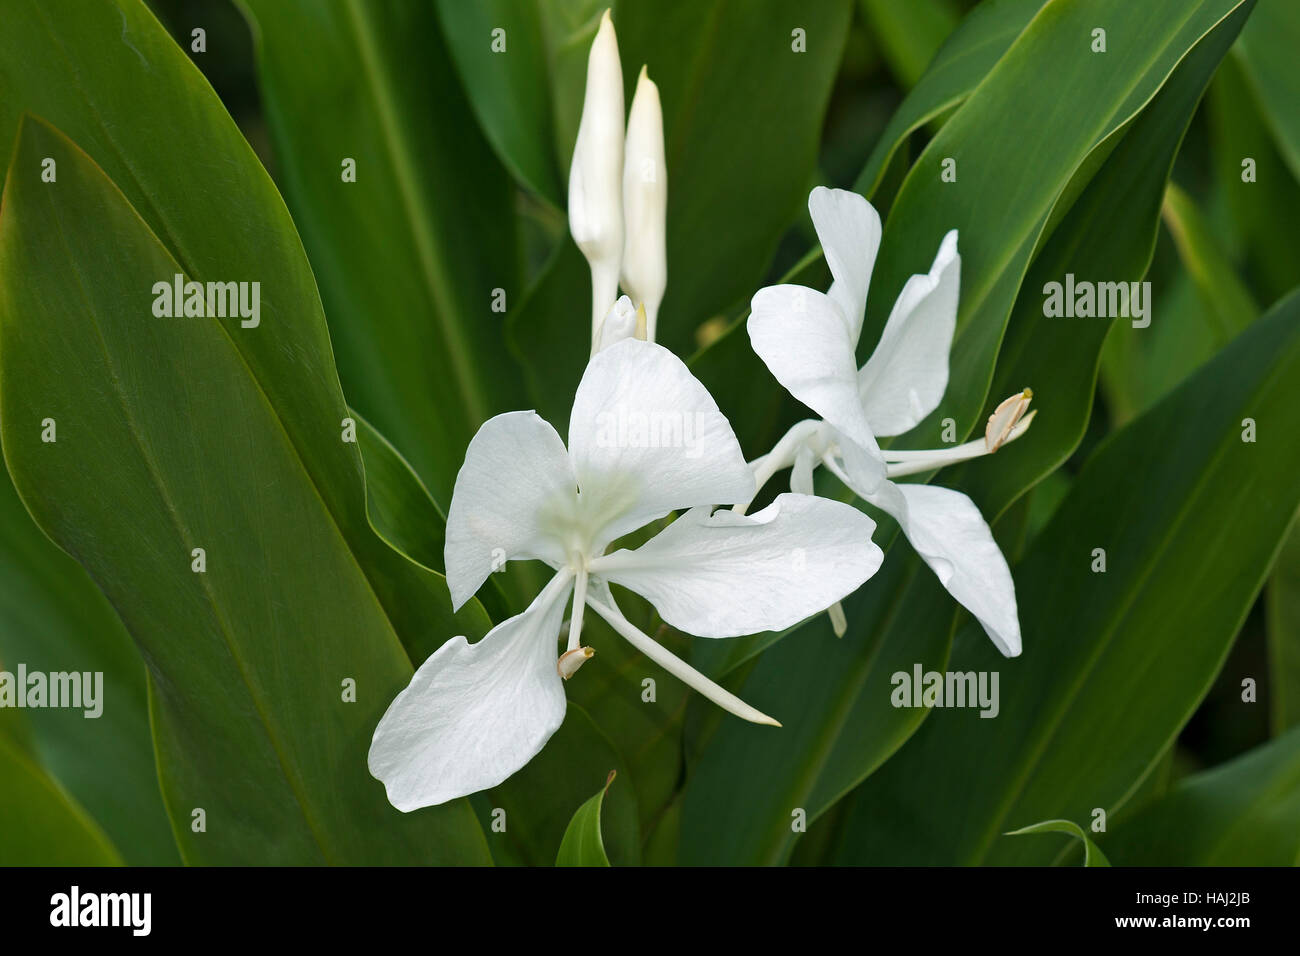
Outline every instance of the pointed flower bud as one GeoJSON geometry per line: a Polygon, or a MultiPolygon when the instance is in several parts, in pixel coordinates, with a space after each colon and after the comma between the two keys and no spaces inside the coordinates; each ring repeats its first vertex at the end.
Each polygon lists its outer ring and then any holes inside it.
{"type": "Polygon", "coordinates": [[[615,32],[608,9],[603,16],[589,54],[585,98],[570,171],[568,212],[571,234],[590,265],[592,276],[592,319],[593,353],[600,322],[616,297],[624,239],[624,225],[621,188],[624,129],[623,80],[615,32]]]}
{"type": "Polygon", "coordinates": [[[667,186],[662,111],[658,90],[643,67],[639,77],[628,120],[623,176],[623,206],[626,231],[622,262],[622,285],[636,304],[646,307],[648,340],[654,341],[658,310],[663,297],[666,284],[666,222],[667,186]]]}

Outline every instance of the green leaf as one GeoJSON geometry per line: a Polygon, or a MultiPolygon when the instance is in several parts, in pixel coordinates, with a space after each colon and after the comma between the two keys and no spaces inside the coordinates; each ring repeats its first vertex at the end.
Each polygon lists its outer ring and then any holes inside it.
{"type": "Polygon", "coordinates": [[[1042,0],[986,0],[969,13],[947,39],[927,67],[924,73],[892,117],[853,188],[869,198],[874,195],[899,149],[916,130],[963,102],[987,75],[1046,2],[1042,0]]]}
{"type": "Polygon", "coordinates": [[[1259,102],[1295,178],[1300,179],[1300,116],[1295,106],[1300,99],[1300,72],[1296,71],[1295,52],[1300,46],[1300,7],[1291,0],[1259,0],[1257,7],[1239,41],[1240,61],[1258,97],[1259,102]]]}
{"type": "Polygon", "coordinates": [[[1300,724],[1300,520],[1286,538],[1267,586],[1265,606],[1269,661],[1269,692],[1271,727],[1275,735],[1300,724]]]}
{"type": "MultiPolygon", "coordinates": [[[[685,857],[706,846],[696,861],[780,862],[795,841],[789,814],[803,808],[810,823],[889,758],[918,727],[926,712],[890,706],[892,673],[942,669],[947,659],[956,605],[906,544],[890,547],[894,524],[886,519],[875,538],[887,551],[883,569],[845,604],[850,627],[844,639],[835,638],[823,616],[786,635],[764,635],[736,644],[740,654],[725,659],[716,674],[769,647],[736,692],[759,708],[767,707],[785,726],[776,733],[725,721],[708,744],[686,789],[682,849],[685,857]],[[801,702],[795,714],[780,705],[792,699],[801,702]]],[[[1114,134],[1116,140],[1033,267],[1013,319],[994,397],[999,398],[1033,384],[1042,409],[1030,433],[990,458],[943,472],[938,483],[970,492],[991,522],[1026,490],[1067,457],[1079,441],[1088,419],[1098,356],[1108,326],[1104,320],[1048,321],[1042,317],[1042,283],[1069,270],[1103,278],[1139,278],[1149,258],[1165,183],[1180,140],[1206,82],[1233,39],[1232,23],[1190,53],[1159,95],[1138,118],[1114,134]]]]}
{"type": "MultiPolygon", "coordinates": [[[[468,862],[488,859],[483,837],[465,800],[407,817],[395,812],[366,771],[366,747],[379,716],[413,672],[405,650],[305,455],[335,458],[325,475],[344,476],[364,516],[357,453],[334,431],[346,410],[331,378],[308,376],[302,329],[310,329],[311,297],[295,298],[297,276],[259,269],[268,302],[294,313],[293,323],[267,308],[257,328],[242,328],[237,319],[157,318],[153,313],[154,284],[185,271],[90,158],[43,121],[23,123],[7,181],[0,232],[0,436],[15,487],[41,528],[83,565],[116,609],[150,666],[152,715],[162,790],[187,862],[468,862]],[[288,413],[272,401],[267,376],[236,343],[256,341],[296,358],[275,384],[323,413],[313,440],[293,442],[288,413]],[[40,441],[40,422],[49,416],[60,424],[57,443],[40,441]],[[57,162],[57,183],[40,182],[43,158],[57,162]],[[205,811],[207,830],[197,833],[190,825],[194,808],[205,811]],[[342,690],[355,680],[356,702],[347,703],[342,690]],[[205,551],[205,570],[192,565],[197,547],[205,551]]],[[[373,541],[412,570],[416,567],[370,535],[373,541]]]]}
{"type": "Polygon", "coordinates": [[[556,857],[555,866],[595,866],[606,867],[610,865],[605,852],[601,830],[601,810],[605,796],[617,774],[611,770],[603,788],[579,807],[565,832],[556,857]]]}
{"type": "MultiPolygon", "coordinates": [[[[463,451],[478,425],[493,414],[523,405],[512,363],[503,342],[504,314],[493,309],[495,290],[503,290],[507,311],[521,295],[510,179],[480,133],[454,73],[433,4],[410,0],[387,3],[242,0],[255,22],[261,87],[284,190],[314,267],[349,402],[399,448],[440,502],[447,503],[463,451]],[[343,158],[356,160],[356,182],[341,181],[343,158]]],[[[508,57],[522,56],[522,36],[508,57]]]]}
{"type": "Polygon", "coordinates": [[[1223,765],[1181,780],[1166,796],[1116,823],[1106,841],[1116,866],[1294,866],[1300,863],[1300,727],[1223,765]]]}
{"type": "Polygon", "coordinates": [[[116,866],[122,863],[119,854],[102,832],[77,804],[4,734],[0,734],[0,818],[0,866],[116,866]]]}
{"type": "Polygon", "coordinates": [[[555,140],[549,88],[549,66],[539,4],[530,0],[487,0],[475,3],[438,0],[437,10],[447,44],[477,120],[498,155],[517,180],[554,206],[564,206],[562,183],[568,178],[559,171],[553,145],[555,140]]]}
{"type": "MultiPolygon", "coordinates": [[[[906,438],[906,444],[935,442],[944,418],[955,418],[960,433],[973,427],[983,407],[1008,317],[1033,253],[1087,182],[1075,173],[1097,169],[1116,141],[1112,136],[1150,102],[1188,51],[1236,9],[1249,9],[1249,0],[1173,0],[1136,4],[1121,0],[1050,3],[1041,11],[919,157],[891,209],[872,281],[871,303],[892,303],[909,275],[924,270],[931,252],[950,229],[959,229],[962,258],[962,295],[947,391],[938,409],[906,438]],[[1092,30],[1102,23],[1107,24],[1107,52],[1092,53],[1092,30]],[[944,182],[940,167],[946,159],[955,161],[957,182],[944,182]],[[1033,164],[1023,163],[1024,144],[1034,143],[1033,164]]],[[[869,307],[861,341],[864,351],[873,347],[888,315],[887,307],[869,307]]]]}
{"type": "Polygon", "coordinates": [[[1110,864],[1106,856],[1086,832],[1078,824],[1068,820],[1048,820],[1006,833],[1006,836],[1046,833],[1065,833],[1081,841],[1085,850],[1084,867],[1109,867],[1110,864]]]}
{"type": "Polygon", "coordinates": [[[859,0],[859,7],[893,74],[901,86],[908,89],[916,84],[943,43],[956,26],[959,18],[954,4],[949,0],[859,0]]]}
{"type": "Polygon", "coordinates": [[[74,0],[17,0],[8,6],[5,30],[0,35],[0,155],[9,158],[23,110],[44,117],[71,138],[100,165],[186,274],[199,279],[246,280],[273,276],[277,294],[261,298],[261,327],[276,333],[235,336],[234,346],[265,392],[289,438],[412,657],[419,662],[447,636],[460,632],[472,637],[486,632],[487,619],[473,606],[453,619],[445,585],[386,546],[370,529],[361,482],[361,460],[355,445],[342,443],[342,421],[347,414],[313,276],[291,218],[271,180],[203,77],[138,0],[116,0],[87,8],[74,0]],[[70,80],[67,72],[70,61],[78,65],[70,80]],[[159,124],[166,124],[167,136],[160,139],[159,124]]]}
{"type": "Polygon", "coordinates": [[[1286,438],[1300,425],[1300,299],[1299,293],[1280,304],[1156,407],[1110,438],[1085,466],[1064,502],[1014,571],[1026,652],[1014,661],[999,657],[975,624],[962,628],[948,671],[1000,673],[1000,713],[995,720],[960,711],[935,711],[901,752],[858,790],[840,859],[880,863],[1042,863],[1052,859],[1047,849],[1029,841],[997,841],[997,834],[1015,819],[1088,818],[1097,806],[1114,815],[1165,751],[1213,682],[1289,527],[1300,498],[1293,476],[1300,463],[1300,446],[1286,438]],[[1242,442],[1241,421],[1248,416],[1262,423],[1268,435],[1257,443],[1242,442]],[[1105,549],[1106,571],[1094,574],[1095,548],[1105,549]]]}
{"type": "Polygon", "coordinates": [[[79,565],[48,540],[24,509],[6,473],[0,472],[0,665],[11,672],[21,661],[30,672],[84,672],[103,674],[99,717],[87,718],[84,709],[49,708],[7,712],[15,717],[25,713],[33,760],[83,807],[91,808],[94,819],[132,865],[171,865],[180,861],[157,784],[147,710],[144,665],[115,612],[79,565]]]}

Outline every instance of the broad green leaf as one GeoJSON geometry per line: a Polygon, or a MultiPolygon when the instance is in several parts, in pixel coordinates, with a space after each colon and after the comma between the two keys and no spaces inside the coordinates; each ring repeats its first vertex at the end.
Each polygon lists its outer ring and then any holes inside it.
{"type": "Polygon", "coordinates": [[[445,508],[467,442],[481,422],[493,414],[522,406],[516,372],[503,343],[504,315],[521,297],[510,179],[479,132],[455,74],[433,4],[414,0],[380,3],[353,1],[323,4],[300,0],[241,0],[252,16],[258,38],[260,82],[283,187],[313,266],[330,325],[342,385],[350,403],[397,446],[445,508]],[[356,182],[343,182],[343,161],[356,160],[356,182]]]}
{"type": "Polygon", "coordinates": [[[911,88],[916,84],[945,40],[957,25],[959,19],[955,4],[949,0],[859,0],[858,5],[875,41],[879,44],[892,73],[903,88],[911,88]]]}
{"type": "MultiPolygon", "coordinates": [[[[7,716],[25,714],[32,754],[44,770],[82,806],[90,809],[97,824],[109,835],[129,864],[168,865],[180,862],[159,792],[148,720],[143,662],[114,611],[78,564],[58,549],[29,518],[6,473],[0,473],[0,666],[12,673],[20,662],[30,671],[102,673],[99,717],[87,718],[85,709],[52,708],[5,712],[7,716]]],[[[0,790],[8,780],[0,774],[0,790]]]]}
{"type": "Polygon", "coordinates": [[[1167,795],[1116,823],[1105,841],[1116,866],[1300,866],[1300,729],[1295,729],[1221,766],[1182,779],[1167,795]]]}
{"type": "Polygon", "coordinates": [[[1111,866],[1106,856],[1086,832],[1078,824],[1068,820],[1049,820],[1008,832],[1004,836],[1015,836],[1046,833],[1065,833],[1081,841],[1085,849],[1084,867],[1106,867],[1111,866]]]}
{"type": "Polygon", "coordinates": [[[537,0],[482,0],[474,3],[438,0],[437,10],[445,40],[479,124],[498,155],[517,180],[551,204],[563,207],[567,175],[561,174],[553,146],[555,141],[550,94],[548,52],[543,29],[541,5],[537,0]]]}
{"type": "Polygon", "coordinates": [[[616,773],[611,770],[603,788],[579,807],[574,814],[564,835],[555,861],[556,866],[593,866],[606,867],[610,865],[605,851],[601,829],[601,809],[605,796],[615,779],[616,773]]]}
{"type": "Polygon", "coordinates": [[[5,734],[0,734],[0,818],[0,866],[120,866],[123,860],[104,834],[77,804],[5,734]]]}
{"type": "Polygon", "coordinates": [[[1115,141],[1111,136],[1146,106],[1195,43],[1238,8],[1249,9],[1250,0],[1165,0],[1136,5],[1122,0],[1059,0],[1045,6],[918,158],[891,209],[875,270],[862,343],[863,355],[874,346],[893,302],[907,277],[926,268],[944,233],[958,228],[962,258],[962,294],[948,386],[941,406],[905,442],[933,443],[944,418],[955,418],[960,433],[973,427],[983,406],[1007,320],[1034,250],[1084,186],[1076,171],[1099,168],[1115,141]],[[1106,23],[1106,53],[1092,52],[1093,30],[1106,23]],[[942,164],[953,160],[957,181],[944,182],[942,164]],[[1026,143],[1033,143],[1033,163],[1024,163],[1026,143]]]}
{"type": "Polygon", "coordinates": [[[1269,677],[1268,686],[1270,721],[1275,735],[1300,724],[1300,522],[1296,522],[1284,543],[1266,589],[1266,622],[1269,656],[1269,677]]]}
{"type": "Polygon", "coordinates": [[[1251,323],[1259,313],[1259,308],[1237,275],[1209,222],[1191,198],[1177,186],[1171,183],[1166,194],[1163,215],[1183,263],[1217,323],[1220,343],[1225,343],[1251,323]]]}
{"type": "Polygon", "coordinates": [[[233,343],[283,424],[284,431],[414,660],[422,661],[444,635],[462,631],[472,637],[486,632],[486,618],[473,607],[452,619],[446,587],[384,544],[369,526],[357,446],[342,442],[345,409],[314,278],[291,218],[272,182],[204,79],[139,0],[119,0],[87,6],[72,0],[14,0],[0,36],[0,156],[11,157],[20,115],[26,110],[49,121],[80,146],[104,170],[186,274],[201,280],[248,281],[273,277],[276,294],[261,297],[260,334],[236,336],[233,343]]]}
{"type": "Polygon", "coordinates": [[[964,101],[980,83],[1048,0],[986,0],[971,11],[946,40],[890,121],[853,187],[857,191],[871,198],[878,188],[897,151],[916,130],[964,101]]]}
{"type": "Polygon", "coordinates": [[[473,798],[497,864],[550,865],[555,861],[556,848],[561,845],[573,818],[573,808],[590,796],[591,781],[616,772],[623,783],[606,796],[600,823],[604,848],[613,865],[636,865],[640,860],[640,830],[635,793],[629,785],[627,766],[606,736],[581,706],[570,700],[562,728],[548,741],[541,753],[501,785],[473,798]],[[497,810],[504,811],[506,826],[502,832],[486,823],[497,810]]]}
{"type": "Polygon", "coordinates": [[[1300,6],[1292,0],[1259,0],[1257,8],[1239,41],[1240,61],[1258,97],[1259,102],[1295,178],[1300,180],[1300,114],[1297,110],[1297,103],[1300,99],[1300,71],[1296,70],[1295,55],[1300,45],[1300,6]]]}
{"type": "MultiPolygon", "coordinates": [[[[366,770],[366,753],[374,724],[413,671],[375,588],[289,430],[291,423],[237,341],[259,338],[267,351],[298,345],[311,298],[288,327],[266,312],[257,328],[243,328],[237,319],[154,316],[154,284],[185,272],[105,174],[67,139],[40,120],[28,119],[20,129],[0,216],[0,438],[16,489],[41,528],[84,567],[119,613],[149,666],[160,779],[184,858],[192,862],[486,862],[483,836],[465,800],[407,817],[392,809],[366,770]],[[47,417],[59,422],[58,442],[41,442],[40,423],[47,417]],[[39,179],[45,157],[57,163],[57,183],[39,179]],[[206,831],[190,827],[195,809],[205,812],[206,831]]],[[[313,450],[355,468],[357,453],[334,432],[346,409],[331,379],[310,377],[301,361],[276,384],[323,410],[313,450]]],[[[258,270],[268,303],[292,303],[296,276],[258,270]]],[[[360,475],[353,469],[351,490],[365,514],[360,475]]]]}
{"type": "MultiPolygon", "coordinates": [[[[845,604],[851,628],[844,639],[835,639],[823,617],[787,634],[737,641],[739,653],[721,662],[730,668],[770,645],[737,692],[760,709],[766,703],[785,728],[764,738],[761,728],[723,725],[704,753],[685,793],[683,854],[713,833],[712,850],[724,861],[780,862],[795,842],[789,814],[802,807],[810,823],[881,764],[918,728],[925,711],[892,708],[890,676],[920,663],[924,671],[944,668],[956,606],[904,542],[888,549],[883,569],[845,604]],[[779,708],[785,700],[800,700],[802,709],[792,715],[779,708]]],[[[999,398],[1033,384],[1042,410],[1029,433],[991,458],[942,473],[937,483],[971,492],[989,521],[1072,452],[1087,423],[1099,351],[1107,330],[1105,320],[1046,320],[1042,315],[1042,283],[1071,269],[1099,277],[1140,278],[1149,258],[1166,179],[1183,132],[1205,84],[1233,38],[1228,28],[1195,49],[1148,108],[1114,136],[1117,140],[1034,265],[1009,333],[1006,368],[998,368],[999,398]]],[[[882,547],[889,546],[893,525],[887,520],[875,537],[882,547]]]]}
{"type": "Polygon", "coordinates": [[[879,863],[1029,863],[1050,861],[1050,848],[1030,841],[998,840],[1010,823],[1048,818],[1087,819],[1098,806],[1111,815],[1125,803],[1195,710],[1222,664],[1300,503],[1300,489],[1294,482],[1300,449],[1289,437],[1300,424],[1300,298],[1298,293],[1277,306],[1157,406],[1111,437],[1084,467],[1063,504],[1014,570],[1026,651],[1016,660],[1001,659],[980,631],[969,623],[957,637],[948,671],[1000,673],[1000,713],[986,721],[969,711],[936,711],[895,758],[859,789],[839,860],[879,863]],[[1255,418],[1267,431],[1256,444],[1242,441],[1242,419],[1255,418]],[[1105,572],[1092,571],[1103,548],[1105,572]]]}

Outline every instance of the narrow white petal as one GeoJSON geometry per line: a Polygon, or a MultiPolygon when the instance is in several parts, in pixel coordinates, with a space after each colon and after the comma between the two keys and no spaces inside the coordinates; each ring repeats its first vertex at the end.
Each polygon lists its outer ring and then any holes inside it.
{"type": "Polygon", "coordinates": [[[1010,658],[1021,653],[1021,638],[1014,584],[1007,562],[994,540],[990,529],[971,500],[967,496],[953,490],[929,485],[886,482],[868,500],[893,516],[914,548],[935,572],[940,581],[956,600],[976,617],[1001,653],[1010,658]]]}
{"type": "Polygon", "coordinates": [[[880,340],[860,376],[861,396],[872,431],[878,436],[894,436],[910,430],[938,406],[948,383],[950,351],[956,324],[960,278],[960,257],[957,250],[957,231],[946,234],[929,274],[911,276],[895,303],[880,340]]]}
{"type": "Polygon", "coordinates": [[[817,187],[809,195],[809,211],[834,281],[828,295],[838,306],[850,332],[850,337],[855,346],[860,335],[869,286],[881,239],[881,221],[877,212],[865,198],[850,191],[817,187]]]}
{"type": "Polygon", "coordinates": [[[795,398],[818,413],[823,419],[869,449],[878,449],[859,392],[854,340],[838,307],[824,294],[798,285],[781,285],[762,288],[751,300],[751,314],[746,324],[753,348],[776,378],[795,398]]]}
{"type": "Polygon", "coordinates": [[[705,507],[689,510],[650,541],[633,551],[621,550],[591,561],[592,573],[644,595],[653,604],[665,621],[684,632],[703,637],[728,637],[786,629],[852,593],[878,569],[884,555],[870,539],[876,523],[851,505],[806,495],[782,494],[770,505],[750,517],[723,510],[710,515],[705,507]]]}
{"type": "Polygon", "coordinates": [[[798,494],[810,496],[814,494],[814,472],[817,462],[815,453],[811,447],[803,446],[797,453],[792,467],[790,485],[791,491],[798,494]]]}
{"type": "Polygon", "coordinates": [[[567,571],[557,574],[526,611],[501,623],[476,644],[468,644],[463,636],[451,639],[426,660],[403,691],[394,700],[374,731],[368,762],[370,773],[384,783],[391,805],[404,812],[441,803],[498,785],[531,760],[563,722],[566,706],[561,676],[557,671],[557,637],[572,577],[567,571]]]}
{"type": "Polygon", "coordinates": [[[484,423],[469,444],[463,464],[457,476],[447,520],[444,561],[454,608],[459,608],[505,560],[540,559],[558,566],[566,557],[559,531],[572,525],[576,496],[576,480],[562,440],[554,428],[530,410],[501,414],[484,423]]]}
{"type": "Polygon", "coordinates": [[[599,554],[610,541],[678,509],[705,504],[727,504],[751,499],[755,483],[733,431],[704,386],[694,378],[681,360],[659,345],[628,338],[598,353],[589,363],[576,394],[570,422],[569,447],[579,487],[579,508],[591,543],[588,553],[599,554]]]}
{"type": "Polygon", "coordinates": [[[587,604],[599,614],[622,636],[635,648],[667,671],[710,700],[736,716],[754,723],[780,727],[780,723],[749,705],[684,662],[627,621],[616,609],[589,595],[587,604]]]}

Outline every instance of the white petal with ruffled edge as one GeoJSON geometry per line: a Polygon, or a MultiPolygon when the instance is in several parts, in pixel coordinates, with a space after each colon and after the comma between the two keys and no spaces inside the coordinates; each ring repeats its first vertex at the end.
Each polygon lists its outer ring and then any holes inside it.
{"type": "Polygon", "coordinates": [[[950,594],[978,619],[995,645],[1004,656],[1015,657],[1021,653],[1021,637],[1013,579],[1005,558],[995,542],[989,527],[972,501],[965,495],[950,489],[921,484],[898,484],[886,482],[868,500],[895,518],[914,549],[931,567],[950,594]]]}
{"type": "Polygon", "coordinates": [[[465,460],[457,476],[447,520],[444,553],[446,576],[456,610],[467,601],[502,560],[539,559],[558,565],[566,558],[559,532],[572,526],[576,497],[576,482],[566,448],[554,428],[530,410],[499,415],[482,424],[467,448],[465,460]]]}
{"type": "Polygon", "coordinates": [[[754,480],[732,429],[703,385],[691,375],[684,363],[664,347],[638,340],[623,340],[597,354],[591,360],[578,387],[571,416],[569,449],[578,483],[580,514],[592,542],[588,553],[598,554],[614,539],[678,509],[707,504],[726,504],[749,500],[754,494],[754,480]]]}
{"type": "Polygon", "coordinates": [[[703,637],[728,637],[786,629],[851,594],[878,569],[884,555],[870,539],[876,523],[852,506],[806,495],[782,493],[771,505],[750,517],[723,510],[710,515],[704,508],[690,510],[636,551],[622,550],[592,561],[591,572],[643,595],[654,605],[665,621],[684,632],[703,637]]]}
{"type": "Polygon", "coordinates": [[[878,344],[860,374],[860,395],[872,431],[878,437],[899,435],[914,427],[939,405],[949,378],[949,355],[955,329],[958,306],[961,262],[957,249],[957,233],[954,229],[945,236],[929,274],[911,276],[897,299],[878,344]]]}
{"type": "Polygon", "coordinates": [[[869,286],[880,243],[882,231],[879,214],[864,197],[849,191],[816,186],[810,193],[808,203],[810,214],[834,281],[828,293],[829,298],[837,305],[849,331],[851,341],[855,347],[861,331],[869,286]]]}
{"type": "Polygon", "coordinates": [[[557,638],[573,576],[568,571],[557,574],[526,611],[497,625],[485,638],[471,645],[462,637],[454,637],[429,657],[390,706],[375,730],[368,758],[370,773],[384,783],[391,805],[404,812],[438,804],[498,785],[531,760],[563,722],[567,702],[557,668],[557,638]]]}
{"type": "Polygon", "coordinates": [[[751,300],[751,314],[746,325],[753,348],[775,377],[794,397],[817,412],[823,419],[868,449],[878,450],[861,399],[853,340],[838,307],[824,294],[798,285],[779,285],[761,289],[751,300]]]}

